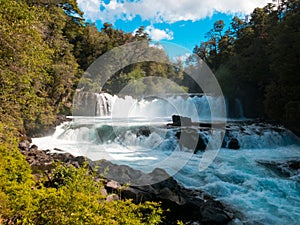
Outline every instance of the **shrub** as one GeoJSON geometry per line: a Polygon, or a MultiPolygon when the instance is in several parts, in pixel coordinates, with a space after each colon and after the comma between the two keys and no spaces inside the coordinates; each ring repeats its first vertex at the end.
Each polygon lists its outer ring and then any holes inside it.
{"type": "MultiPolygon", "coordinates": [[[[102,181],[97,181],[93,175],[89,171],[87,166],[78,169],[71,165],[56,164],[52,172],[48,175],[50,180],[46,182],[44,178],[39,181],[34,181],[30,168],[26,161],[17,148],[16,141],[8,135],[5,142],[1,141],[0,150],[0,224],[59,224],[63,225],[74,224],[145,224],[158,224],[161,220],[162,209],[160,208],[158,203],[148,202],[139,204],[135,204],[130,200],[122,200],[107,202],[99,190],[104,187],[102,181]],[[49,187],[44,187],[46,183],[49,187]]],[[[0,123],[0,132],[3,131],[2,127],[0,123]]]]}

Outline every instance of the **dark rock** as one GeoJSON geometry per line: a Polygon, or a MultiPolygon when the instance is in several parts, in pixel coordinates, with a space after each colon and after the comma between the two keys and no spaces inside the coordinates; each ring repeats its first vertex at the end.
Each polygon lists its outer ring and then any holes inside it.
{"type": "MultiPolygon", "coordinates": [[[[161,224],[177,224],[177,220],[181,220],[185,223],[194,224],[228,224],[234,218],[233,211],[200,190],[195,190],[187,189],[179,184],[162,169],[157,168],[150,173],[146,174],[140,171],[125,165],[116,165],[104,159],[99,162],[89,162],[90,168],[97,168],[98,174],[105,174],[106,188],[118,193],[119,195],[115,194],[107,195],[107,190],[103,189],[101,192],[107,201],[112,201],[119,200],[120,196],[125,199],[131,198],[136,203],[147,201],[161,202],[163,210],[171,209],[165,213],[165,221],[161,224]],[[123,188],[121,188],[122,185],[127,185],[123,188]]],[[[59,160],[65,163],[80,166],[87,160],[83,157],[75,157],[69,154],[47,154],[46,151],[33,150],[31,151],[20,151],[25,155],[27,160],[36,171],[41,170],[45,171],[50,170],[53,166],[52,164],[54,160],[59,160]]]]}
{"type": "Polygon", "coordinates": [[[97,163],[98,173],[103,175],[106,170],[105,178],[117,181],[122,185],[127,184],[126,188],[120,190],[122,198],[126,199],[131,198],[136,203],[147,201],[161,202],[163,210],[169,209],[171,210],[164,215],[166,216],[165,221],[161,224],[176,224],[177,220],[181,220],[185,223],[190,222],[201,224],[228,224],[233,218],[233,214],[231,210],[227,208],[221,203],[215,200],[201,191],[188,189],[179,184],[163,170],[158,168],[147,174],[123,165],[116,165],[106,160],[102,160],[97,163]]]}
{"type": "Polygon", "coordinates": [[[149,137],[151,133],[151,130],[147,127],[141,127],[141,129],[140,127],[136,133],[136,135],[137,137],[142,136],[149,137]]]}
{"type": "Polygon", "coordinates": [[[191,126],[192,124],[191,118],[181,116],[177,115],[172,115],[173,126],[191,126]]]}
{"type": "Polygon", "coordinates": [[[211,201],[206,201],[201,207],[199,212],[201,216],[202,220],[203,223],[208,224],[227,224],[231,219],[231,215],[227,214],[224,213],[224,209],[221,208],[224,206],[219,203],[221,202],[211,201]]]}
{"type": "Polygon", "coordinates": [[[43,171],[52,169],[53,165],[53,161],[58,160],[62,162],[67,164],[71,164],[77,168],[81,166],[86,162],[86,158],[81,156],[75,157],[72,155],[68,153],[63,154],[61,153],[57,154],[59,153],[50,154],[49,150],[38,150],[36,145],[32,145],[29,151],[25,149],[25,150],[20,149],[22,154],[24,155],[27,161],[30,165],[33,168],[34,172],[43,171]]]}
{"type": "Polygon", "coordinates": [[[35,151],[33,150],[38,150],[38,146],[34,144],[30,147],[31,152],[32,150],[35,151]]]}
{"type": "Polygon", "coordinates": [[[300,161],[289,161],[289,164],[288,165],[290,169],[295,170],[299,170],[300,168],[300,161]]]}
{"type": "Polygon", "coordinates": [[[241,148],[240,147],[238,139],[234,138],[232,138],[229,142],[228,144],[228,148],[231,149],[237,150],[241,148]]]}
{"type": "Polygon", "coordinates": [[[276,175],[280,177],[286,178],[290,178],[294,177],[295,180],[300,181],[300,162],[299,160],[279,161],[270,161],[258,160],[257,163],[265,167],[271,171],[276,175]]]}
{"type": "Polygon", "coordinates": [[[196,154],[199,150],[203,151],[206,149],[207,145],[207,141],[197,129],[189,128],[181,128],[181,129],[177,131],[175,135],[179,141],[180,148],[181,147],[185,147],[192,150],[196,154]]]}

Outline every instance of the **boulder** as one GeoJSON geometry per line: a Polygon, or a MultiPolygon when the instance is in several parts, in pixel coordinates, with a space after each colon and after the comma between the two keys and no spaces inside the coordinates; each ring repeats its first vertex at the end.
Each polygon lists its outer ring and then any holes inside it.
{"type": "Polygon", "coordinates": [[[119,196],[116,194],[111,194],[107,196],[106,199],[107,202],[117,201],[120,200],[119,196]]]}
{"type": "Polygon", "coordinates": [[[175,135],[177,138],[179,142],[179,144],[181,148],[183,147],[187,148],[191,150],[196,154],[199,150],[203,151],[206,149],[208,140],[206,140],[204,136],[197,130],[199,129],[189,128],[179,128],[181,129],[177,131],[175,135]]]}
{"type": "Polygon", "coordinates": [[[177,220],[181,220],[185,223],[192,224],[227,224],[234,218],[232,210],[225,207],[221,202],[217,201],[210,196],[199,190],[186,189],[170,176],[162,169],[157,168],[150,173],[146,174],[142,172],[123,165],[117,165],[105,160],[101,160],[92,166],[97,166],[98,172],[100,174],[105,174],[105,178],[109,180],[113,180],[118,182],[122,185],[126,185],[126,187],[121,189],[120,190],[122,198],[131,199],[136,203],[147,201],[162,202],[162,208],[166,210],[170,208],[170,211],[166,211],[165,220],[162,224],[176,224],[177,220]]]}
{"type": "Polygon", "coordinates": [[[228,148],[231,149],[237,150],[241,148],[240,147],[238,139],[234,138],[231,138],[231,139],[228,144],[228,148]]]}
{"type": "Polygon", "coordinates": [[[172,125],[175,126],[191,126],[192,124],[191,118],[187,117],[185,117],[177,115],[172,115],[172,123],[173,121],[172,125]]]}
{"type": "Polygon", "coordinates": [[[23,140],[18,143],[18,148],[21,150],[29,150],[30,146],[30,142],[27,140],[23,140]]]}
{"type": "Polygon", "coordinates": [[[281,161],[271,161],[259,160],[256,162],[260,165],[265,167],[271,171],[276,175],[280,177],[286,178],[290,178],[299,182],[300,180],[300,160],[296,159],[295,160],[281,161]]]}
{"type": "Polygon", "coordinates": [[[140,129],[139,127],[136,133],[136,135],[137,137],[142,136],[149,137],[151,133],[151,129],[150,131],[149,127],[141,127],[140,129]]]}
{"type": "Polygon", "coordinates": [[[106,188],[108,189],[115,190],[119,190],[121,188],[121,184],[120,186],[119,182],[112,180],[108,181],[106,184],[106,188]]]}
{"type": "MultiPolygon", "coordinates": [[[[210,196],[199,190],[187,189],[181,185],[164,170],[159,168],[154,169],[151,173],[144,173],[125,165],[116,165],[106,160],[102,160],[98,162],[89,162],[89,166],[97,169],[98,174],[105,174],[98,176],[107,181],[105,187],[100,190],[107,202],[119,200],[120,196],[125,199],[132,199],[136,203],[147,201],[161,202],[161,205],[165,213],[165,221],[161,224],[177,224],[178,219],[182,221],[186,224],[227,224],[235,217],[232,210],[210,196]],[[107,194],[108,189],[116,193],[107,194]],[[124,184],[125,186],[121,188],[124,184]]],[[[31,166],[37,166],[44,171],[51,168],[53,160],[59,160],[68,164],[75,164],[79,166],[87,160],[83,157],[75,157],[69,154],[52,154],[46,151],[33,150],[31,151],[22,151],[31,166]]]]}

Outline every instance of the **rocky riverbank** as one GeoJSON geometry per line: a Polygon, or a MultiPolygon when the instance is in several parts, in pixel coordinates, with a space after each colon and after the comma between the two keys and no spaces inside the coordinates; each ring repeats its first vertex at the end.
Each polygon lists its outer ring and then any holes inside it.
{"type": "MultiPolygon", "coordinates": [[[[163,169],[156,169],[148,174],[143,173],[128,166],[122,165],[117,165],[105,160],[95,162],[88,161],[89,166],[97,169],[98,174],[102,174],[101,177],[105,183],[105,189],[100,191],[106,196],[108,202],[109,201],[121,198],[130,199],[137,203],[145,201],[150,201],[161,202],[163,209],[165,209],[165,221],[161,224],[177,224],[178,219],[182,221],[186,224],[228,224],[235,220],[238,214],[228,207],[201,191],[186,189],[170,176],[163,169]],[[150,181],[148,185],[144,185],[146,181],[150,181]],[[106,193],[114,193],[109,195],[106,193]],[[141,187],[139,184],[143,184],[141,187]]],[[[19,144],[19,149],[26,158],[27,162],[31,165],[34,174],[38,180],[41,173],[48,173],[53,167],[53,162],[58,161],[78,167],[82,166],[87,159],[81,156],[77,157],[70,154],[61,152],[57,149],[58,153],[52,153],[48,150],[38,150],[38,147],[34,145],[30,146],[29,142],[23,142],[19,144]]]]}

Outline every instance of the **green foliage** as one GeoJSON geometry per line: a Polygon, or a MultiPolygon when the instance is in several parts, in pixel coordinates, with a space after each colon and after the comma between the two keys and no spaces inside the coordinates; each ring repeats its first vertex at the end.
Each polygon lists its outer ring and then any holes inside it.
{"type": "MultiPolygon", "coordinates": [[[[83,13],[79,9],[75,0],[15,0],[7,1],[1,0],[0,5],[0,114],[0,121],[13,124],[18,132],[33,134],[46,127],[53,124],[58,113],[70,114],[73,95],[81,75],[98,57],[118,46],[135,41],[144,41],[148,45],[150,40],[143,27],[139,28],[135,35],[116,29],[109,23],[105,23],[100,31],[92,24],[85,23],[82,17],[83,13]]],[[[173,70],[172,66],[148,62],[123,68],[116,74],[108,74],[114,78],[106,84],[102,83],[106,75],[100,74],[100,77],[84,77],[80,84],[90,91],[99,92],[102,86],[106,85],[107,91],[116,92],[120,90],[129,82],[144,77],[154,76],[167,77],[180,82],[182,78],[182,72],[173,70]]],[[[152,48],[153,58],[168,59],[164,52],[156,48],[152,48]]],[[[134,86],[137,94],[143,93],[147,84],[139,84],[134,86]]],[[[120,65],[128,65],[116,52],[116,59],[112,58],[111,60],[119,60],[120,65]]],[[[139,53],[140,49],[136,49],[134,53],[139,53]]]]}
{"type": "Polygon", "coordinates": [[[246,116],[253,117],[268,116],[268,117],[284,123],[299,134],[299,113],[300,98],[299,94],[300,80],[299,74],[300,48],[300,19],[299,15],[300,5],[300,0],[286,0],[279,1],[279,5],[269,4],[262,8],[256,8],[251,15],[250,20],[243,20],[236,17],[233,18],[231,25],[227,31],[223,31],[223,25],[222,21],[217,21],[207,35],[208,40],[195,47],[194,52],[206,62],[216,74],[224,93],[228,97],[239,98],[243,103],[246,114],[246,116]]]}
{"type": "Polygon", "coordinates": [[[78,72],[77,70],[78,66],[72,52],[72,47],[63,35],[63,30],[68,18],[64,11],[64,9],[56,5],[43,6],[36,4],[29,6],[23,1],[0,1],[0,27],[1,31],[0,40],[0,74],[1,78],[0,83],[1,88],[0,99],[0,103],[1,118],[3,122],[12,121],[21,132],[23,128],[29,131],[47,126],[53,123],[56,114],[69,96],[71,92],[74,78],[78,72]]]}
{"type": "Polygon", "coordinates": [[[295,131],[300,134],[300,119],[299,115],[300,101],[300,83],[299,68],[300,54],[299,56],[300,48],[300,1],[283,1],[280,10],[283,10],[285,15],[283,16],[277,26],[272,29],[272,35],[270,39],[270,59],[271,57],[270,69],[274,75],[271,83],[267,85],[266,89],[265,108],[267,113],[274,118],[287,124],[295,131]]]}
{"type": "MultiPolygon", "coordinates": [[[[135,204],[130,200],[122,200],[107,202],[100,191],[103,187],[103,183],[95,179],[86,166],[78,169],[70,165],[56,164],[54,170],[48,175],[49,181],[45,178],[35,182],[29,166],[19,151],[16,147],[16,141],[9,136],[12,134],[7,134],[5,143],[1,143],[0,150],[0,223],[7,224],[70,224],[154,224],[158,224],[161,220],[162,211],[159,207],[159,203],[146,202],[142,204],[135,204]]],[[[1,123],[0,132],[4,131],[1,123]]]]}
{"type": "Polygon", "coordinates": [[[13,223],[17,221],[21,221],[21,218],[24,213],[31,213],[31,205],[33,201],[31,194],[31,188],[34,184],[30,168],[20,151],[16,148],[17,144],[17,140],[13,136],[13,132],[8,131],[5,129],[5,125],[0,122],[0,132],[2,135],[0,142],[0,210],[0,222],[2,218],[2,220],[13,223]]]}
{"type": "Polygon", "coordinates": [[[0,195],[0,224],[64,224],[68,225],[75,224],[149,224],[158,224],[161,220],[162,211],[158,203],[146,202],[142,204],[135,204],[128,200],[122,200],[107,202],[100,191],[103,186],[103,182],[97,180],[94,175],[90,173],[87,166],[78,169],[73,166],[56,163],[52,172],[46,177],[34,181],[29,165],[24,158],[17,147],[17,140],[13,138],[14,132],[6,129],[4,124],[0,123],[0,195]]]}

